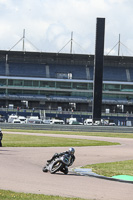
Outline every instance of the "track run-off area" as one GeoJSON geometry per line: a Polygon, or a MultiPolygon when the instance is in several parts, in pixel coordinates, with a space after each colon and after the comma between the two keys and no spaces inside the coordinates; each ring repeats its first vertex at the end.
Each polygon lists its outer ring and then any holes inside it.
{"type": "MultiPolygon", "coordinates": [[[[48,158],[49,160],[53,154],[61,152],[68,150],[68,147],[0,147],[0,189],[9,190],[17,192],[33,193],[37,194],[54,195],[62,196],[67,197],[79,197],[87,199],[96,200],[126,200],[124,199],[133,200],[133,184],[107,180],[93,177],[77,175],[70,171],[67,175],[62,174],[64,173],[59,172],[55,174],[45,173],[42,172],[42,168],[45,164],[48,158]]],[[[93,140],[99,140],[113,142],[118,142],[122,145],[106,146],[75,147],[76,152],[75,153],[76,159],[72,167],[73,168],[83,166],[89,164],[120,161],[133,159],[133,139],[120,138],[104,137],[89,136],[69,135],[63,135],[45,134],[33,133],[32,135],[35,135],[42,137],[44,136],[74,138],[93,140]]],[[[3,132],[4,134],[8,133],[13,134],[26,134],[31,136],[31,133],[7,132],[3,132]]]]}

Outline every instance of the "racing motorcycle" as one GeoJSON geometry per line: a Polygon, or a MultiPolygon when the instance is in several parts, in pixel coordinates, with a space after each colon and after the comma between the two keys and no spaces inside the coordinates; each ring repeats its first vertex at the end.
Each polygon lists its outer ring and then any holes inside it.
{"type": "Polygon", "coordinates": [[[59,157],[57,157],[50,162],[51,163],[47,162],[47,164],[43,167],[42,171],[44,172],[48,172],[48,171],[52,174],[57,173],[55,172],[60,171],[64,173],[65,174],[69,173],[68,172],[68,168],[71,164],[71,155],[67,154],[65,154],[59,157]]]}

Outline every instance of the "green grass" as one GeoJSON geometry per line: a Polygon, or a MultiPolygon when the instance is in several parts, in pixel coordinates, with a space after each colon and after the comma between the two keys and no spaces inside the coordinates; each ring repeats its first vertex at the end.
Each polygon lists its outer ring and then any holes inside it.
{"type": "Polygon", "coordinates": [[[41,130],[30,130],[14,129],[2,129],[2,131],[18,132],[36,133],[53,134],[58,134],[73,135],[77,135],[92,136],[108,137],[124,138],[133,138],[133,134],[131,133],[119,133],[103,132],[86,132],[70,131],[57,131],[41,130]]]}
{"type": "Polygon", "coordinates": [[[51,196],[40,194],[21,193],[11,192],[13,191],[0,190],[0,200],[85,200],[81,198],[71,198],[56,196],[51,196]]]}
{"type": "Polygon", "coordinates": [[[121,161],[117,162],[105,163],[93,164],[82,167],[85,168],[91,168],[93,172],[97,173],[97,174],[105,176],[110,177],[117,175],[129,175],[133,176],[133,160],[128,160],[126,161],[121,161]]]}
{"type": "Polygon", "coordinates": [[[98,146],[113,145],[117,145],[120,143],[115,143],[103,141],[89,140],[84,139],[66,138],[51,137],[45,136],[38,136],[26,135],[8,134],[4,134],[4,136],[2,142],[3,147],[61,147],[74,146],[72,147],[79,146],[98,146]]]}

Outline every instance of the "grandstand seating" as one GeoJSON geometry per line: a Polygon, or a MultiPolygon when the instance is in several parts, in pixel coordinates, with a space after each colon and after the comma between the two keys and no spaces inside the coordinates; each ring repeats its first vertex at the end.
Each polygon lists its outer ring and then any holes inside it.
{"type": "MultiPolygon", "coordinates": [[[[126,82],[127,81],[126,68],[124,67],[120,67],[108,66],[104,66],[103,73],[103,80],[106,81],[122,81],[126,82]]],[[[93,73],[94,71],[93,66],[90,66],[89,68],[90,76],[90,80],[93,80],[93,73]]],[[[131,80],[133,80],[133,69],[130,69],[129,73],[130,71],[131,80]]]]}
{"type": "Polygon", "coordinates": [[[32,77],[45,77],[46,75],[45,65],[38,64],[24,63],[10,63],[9,66],[9,75],[12,76],[17,76],[32,77]]]}
{"type": "MultiPolygon", "coordinates": [[[[31,63],[9,63],[6,68],[6,64],[4,62],[0,62],[0,75],[18,76],[29,77],[46,77],[46,68],[45,64],[31,63]],[[8,71],[8,75],[7,73],[8,71]]],[[[89,66],[88,71],[87,70],[85,65],[76,65],[54,64],[55,65],[50,64],[49,67],[49,78],[57,78],[57,74],[60,73],[72,73],[72,79],[82,79],[87,80],[85,79],[93,80],[93,73],[94,71],[93,66],[89,66]],[[88,72],[89,74],[89,75],[87,74],[88,72]]],[[[126,71],[127,68],[119,66],[118,67],[112,66],[104,66],[103,73],[103,80],[106,81],[128,81],[126,71]]],[[[129,72],[131,81],[133,81],[133,69],[131,68],[129,68],[129,72]]]]}
{"type": "MultiPolygon", "coordinates": [[[[15,76],[32,77],[46,77],[46,70],[45,65],[39,64],[27,63],[29,64],[23,63],[12,63],[8,64],[9,68],[8,71],[9,69],[8,75],[11,76],[15,76]]],[[[72,73],[72,78],[75,79],[86,79],[86,70],[85,66],[81,66],[59,65],[50,65],[49,68],[50,73],[49,77],[52,78],[57,78],[57,73],[72,73]]],[[[0,65],[0,75],[7,75],[6,72],[6,67],[4,62],[1,62],[0,65]]]]}
{"type": "Polygon", "coordinates": [[[5,62],[0,62],[0,74],[1,76],[5,75],[6,71],[5,67],[6,68],[5,66],[5,62]]]}
{"type": "Polygon", "coordinates": [[[72,65],[61,65],[57,64],[59,65],[52,65],[48,66],[50,67],[50,76],[51,78],[55,78],[57,77],[57,73],[72,73],[72,79],[86,79],[86,70],[85,66],[77,65],[78,66],[72,65]]]}
{"type": "Polygon", "coordinates": [[[89,76],[90,74],[89,80],[93,80],[93,66],[89,66],[89,76]]]}
{"type": "Polygon", "coordinates": [[[107,66],[109,67],[104,67],[103,74],[103,80],[108,81],[125,81],[125,82],[127,81],[126,70],[124,67],[119,67],[107,66]]]}
{"type": "Polygon", "coordinates": [[[129,68],[130,76],[132,82],[133,80],[133,68],[129,68]]]}

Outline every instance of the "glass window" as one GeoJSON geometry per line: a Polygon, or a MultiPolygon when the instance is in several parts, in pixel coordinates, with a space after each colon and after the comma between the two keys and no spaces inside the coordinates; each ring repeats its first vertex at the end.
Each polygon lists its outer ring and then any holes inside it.
{"type": "Polygon", "coordinates": [[[23,85],[23,81],[21,80],[13,80],[13,85],[16,86],[22,86],[23,85]]]}
{"type": "Polygon", "coordinates": [[[7,94],[14,94],[15,95],[22,94],[22,90],[9,89],[7,92],[9,93],[7,94]]]}
{"type": "Polygon", "coordinates": [[[128,91],[126,92],[130,91],[129,92],[132,91],[133,91],[133,85],[121,85],[121,91],[126,91],[124,92],[128,91]]]}
{"type": "Polygon", "coordinates": [[[71,92],[60,91],[56,91],[56,95],[59,96],[71,96],[71,92]]]}
{"type": "Polygon", "coordinates": [[[0,86],[5,86],[6,84],[6,79],[0,79],[0,86]]]}
{"type": "Polygon", "coordinates": [[[23,80],[8,80],[8,85],[11,86],[23,86],[23,80]]]}
{"type": "Polygon", "coordinates": [[[72,73],[71,72],[67,73],[63,73],[59,72],[57,74],[57,78],[62,79],[72,79],[72,73]]]}
{"type": "Polygon", "coordinates": [[[71,88],[71,83],[69,82],[56,82],[56,88],[60,88],[69,89],[71,88]]]}
{"type": "Polygon", "coordinates": [[[41,81],[40,83],[40,87],[44,87],[48,88],[51,87],[55,87],[55,82],[50,81],[52,82],[48,81],[41,81]]]}
{"type": "Polygon", "coordinates": [[[23,94],[30,94],[37,95],[38,94],[38,90],[23,90],[23,94]]]}
{"type": "Polygon", "coordinates": [[[32,81],[30,80],[24,80],[24,86],[32,86],[32,81]]]}
{"type": "Polygon", "coordinates": [[[0,94],[5,94],[6,92],[6,90],[4,89],[0,89],[0,94]]]}
{"type": "Polygon", "coordinates": [[[133,99],[133,95],[121,94],[103,94],[102,97],[107,99],[120,100],[125,99],[123,100],[133,99]]]}
{"type": "Polygon", "coordinates": [[[57,93],[54,91],[40,91],[40,95],[55,95],[57,93]]]}
{"type": "Polygon", "coordinates": [[[82,97],[90,97],[88,98],[93,97],[93,93],[91,92],[72,92],[71,96],[82,97]]]}
{"type": "Polygon", "coordinates": [[[13,80],[8,80],[8,84],[9,86],[13,86],[13,80]]]}
{"type": "Polygon", "coordinates": [[[105,90],[112,91],[120,91],[120,85],[118,84],[105,84],[105,90]]]}
{"type": "Polygon", "coordinates": [[[66,73],[57,73],[57,78],[62,79],[67,79],[68,78],[68,74],[66,73]]]}
{"type": "Polygon", "coordinates": [[[73,83],[73,87],[74,89],[78,89],[82,90],[83,88],[83,90],[87,89],[87,83],[73,83]]]}
{"type": "Polygon", "coordinates": [[[39,87],[39,81],[33,81],[33,86],[35,87],[39,87]]]}
{"type": "Polygon", "coordinates": [[[93,83],[88,83],[88,88],[89,90],[93,90],[93,83]]]}

